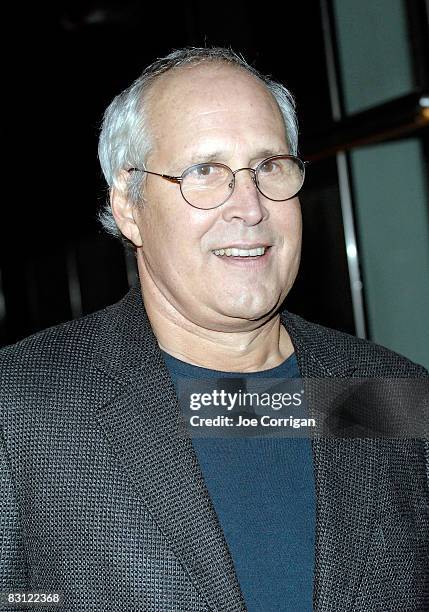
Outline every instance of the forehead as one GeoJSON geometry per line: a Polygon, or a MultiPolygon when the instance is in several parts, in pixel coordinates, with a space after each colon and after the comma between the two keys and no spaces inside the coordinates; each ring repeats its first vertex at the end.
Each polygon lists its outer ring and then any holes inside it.
{"type": "Polygon", "coordinates": [[[154,146],[162,147],[169,143],[172,147],[176,141],[198,139],[203,140],[221,138],[230,133],[232,138],[243,138],[245,133],[254,138],[270,139],[275,138],[284,140],[285,136],[284,122],[278,105],[274,97],[262,81],[240,68],[222,63],[206,62],[195,66],[183,67],[172,70],[158,78],[150,89],[146,112],[154,146]]]}

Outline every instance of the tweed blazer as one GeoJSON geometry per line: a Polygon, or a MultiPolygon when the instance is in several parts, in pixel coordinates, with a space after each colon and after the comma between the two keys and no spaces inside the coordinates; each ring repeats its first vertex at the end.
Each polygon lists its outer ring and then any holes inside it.
{"type": "MultiPolygon", "coordinates": [[[[179,409],[175,390],[147,316],[137,285],[118,303],[86,317],[44,331],[0,351],[1,381],[0,401],[2,433],[0,509],[0,590],[62,591],[67,611],[170,612],[242,612],[246,610],[233,562],[190,440],[178,435],[176,417],[179,409]]],[[[417,439],[395,440],[315,438],[312,442],[317,503],[314,591],[315,612],[407,612],[429,610],[428,548],[429,502],[423,441],[417,439]]],[[[382,347],[303,320],[298,316],[283,311],[282,321],[291,336],[302,376],[319,378],[374,377],[426,377],[427,370],[382,347]]]]}

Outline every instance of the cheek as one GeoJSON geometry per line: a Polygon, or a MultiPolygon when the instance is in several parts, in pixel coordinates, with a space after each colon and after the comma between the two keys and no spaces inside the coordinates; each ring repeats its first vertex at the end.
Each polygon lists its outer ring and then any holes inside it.
{"type": "Polygon", "coordinates": [[[140,214],[140,229],[143,241],[143,251],[146,258],[153,268],[172,268],[179,275],[196,274],[199,265],[203,265],[205,253],[203,247],[205,234],[211,229],[212,221],[206,211],[199,211],[190,207],[181,201],[169,203],[161,200],[156,201],[152,200],[140,214]]]}
{"type": "Polygon", "coordinates": [[[274,220],[274,226],[282,238],[283,247],[289,255],[297,249],[300,249],[302,234],[302,220],[299,205],[295,204],[293,207],[278,216],[276,220],[274,220]]]}
{"type": "Polygon", "coordinates": [[[302,231],[302,218],[299,200],[297,198],[292,204],[290,214],[290,227],[289,232],[293,237],[294,241],[297,245],[301,245],[302,231]]]}
{"type": "Polygon", "coordinates": [[[152,244],[159,244],[160,240],[166,241],[166,239],[170,239],[172,231],[172,212],[168,207],[163,204],[161,199],[152,197],[148,193],[148,198],[141,212],[140,219],[143,243],[147,245],[152,244]]]}

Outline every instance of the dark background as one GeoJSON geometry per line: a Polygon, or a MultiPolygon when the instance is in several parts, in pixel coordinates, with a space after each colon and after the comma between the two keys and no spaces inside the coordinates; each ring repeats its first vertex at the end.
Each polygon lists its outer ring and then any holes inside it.
{"type": "MultiPolygon", "coordinates": [[[[300,276],[285,305],[304,317],[355,334],[337,177],[335,153],[346,148],[356,135],[375,134],[374,113],[363,113],[352,120],[333,121],[320,4],[319,0],[234,5],[223,2],[173,4],[105,1],[96,2],[58,2],[55,6],[8,3],[2,7],[3,30],[9,30],[8,42],[2,37],[3,122],[2,128],[3,176],[0,260],[0,343],[11,343],[39,329],[93,311],[119,299],[133,280],[133,262],[118,241],[105,235],[95,217],[107,194],[97,159],[97,139],[103,112],[113,97],[132,82],[148,63],[176,48],[184,46],[230,46],[261,71],[283,82],[296,96],[301,129],[300,157],[311,160],[302,199],[304,220],[304,245],[300,276]]],[[[424,41],[424,31],[419,13],[425,11],[425,2],[415,2],[410,12],[410,30],[414,41],[424,41]]],[[[414,103],[412,99],[374,111],[384,118],[389,110],[393,124],[400,125],[414,103]]],[[[413,45],[417,64],[421,66],[427,50],[424,42],[413,45]]]]}

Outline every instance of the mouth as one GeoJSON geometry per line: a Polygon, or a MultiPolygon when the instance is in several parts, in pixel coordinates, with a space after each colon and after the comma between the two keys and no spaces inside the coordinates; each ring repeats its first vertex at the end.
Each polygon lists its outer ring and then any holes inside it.
{"type": "Polygon", "coordinates": [[[213,250],[212,252],[221,265],[225,265],[230,269],[234,268],[238,270],[244,269],[248,272],[254,271],[255,273],[264,269],[268,266],[271,258],[272,249],[272,245],[246,245],[246,247],[228,246],[213,250]]]}
{"type": "Polygon", "coordinates": [[[257,259],[265,256],[268,251],[270,250],[271,246],[266,245],[262,246],[253,246],[252,248],[236,247],[231,246],[225,247],[218,249],[212,250],[212,253],[218,257],[240,259],[248,258],[253,259],[257,259]]]}

